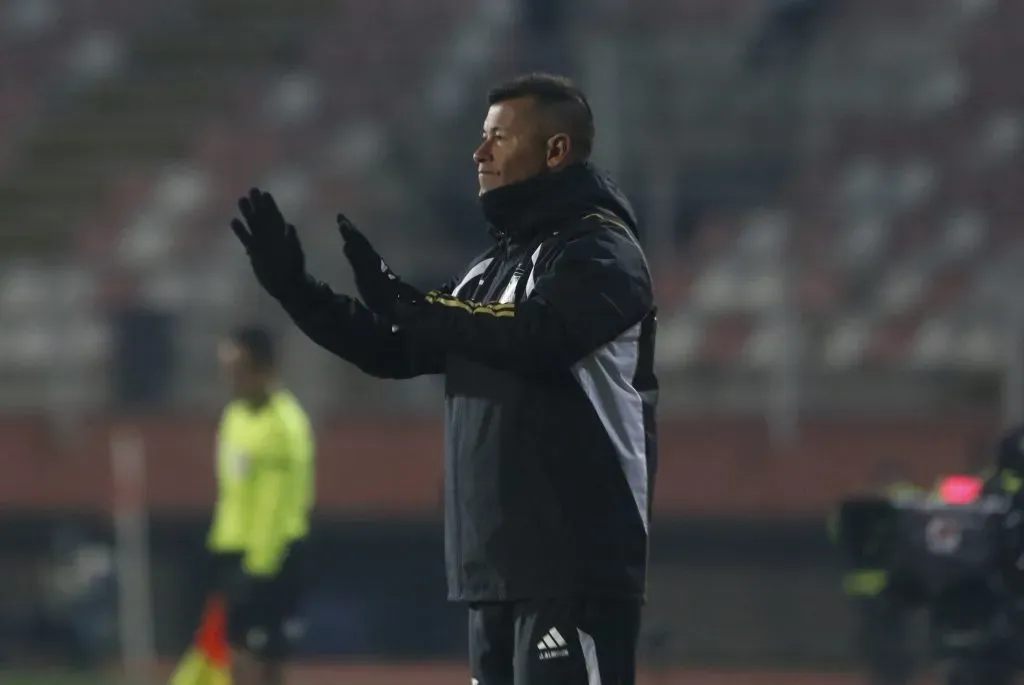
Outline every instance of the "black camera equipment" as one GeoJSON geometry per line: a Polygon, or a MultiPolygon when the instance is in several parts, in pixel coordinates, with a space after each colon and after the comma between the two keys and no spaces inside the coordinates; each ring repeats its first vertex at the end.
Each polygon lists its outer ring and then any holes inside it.
{"type": "Polygon", "coordinates": [[[845,570],[879,569],[887,572],[888,583],[885,592],[901,603],[924,608],[928,615],[931,656],[951,664],[949,682],[995,685],[1008,679],[1021,660],[1024,611],[1017,610],[1024,595],[1020,534],[1022,516],[1014,499],[1003,495],[984,495],[956,505],[930,494],[892,499],[881,497],[860,497],[843,501],[839,516],[837,541],[845,570]]]}

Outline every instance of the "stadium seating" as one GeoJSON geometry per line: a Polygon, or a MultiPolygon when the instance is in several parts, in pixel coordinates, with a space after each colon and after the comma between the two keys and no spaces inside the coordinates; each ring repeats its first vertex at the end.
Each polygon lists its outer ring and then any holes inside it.
{"type": "MultiPolygon", "coordinates": [[[[379,3],[245,3],[245,12],[230,0],[192,2],[164,22],[157,33],[144,31],[144,3],[93,2],[87,12],[11,0],[2,8],[20,21],[11,23],[11,40],[0,44],[13,87],[5,88],[0,113],[7,131],[19,132],[13,117],[32,124],[23,135],[1,138],[0,196],[6,227],[0,241],[22,266],[6,274],[1,300],[31,319],[8,334],[10,344],[0,344],[2,366],[31,375],[30,357],[44,366],[58,357],[65,329],[49,296],[76,249],[97,285],[95,302],[83,291],[89,326],[101,330],[106,313],[141,297],[160,307],[185,308],[200,303],[221,312],[232,304],[232,274],[195,266],[193,259],[207,247],[213,224],[221,236],[226,215],[239,191],[257,179],[270,184],[288,205],[316,199],[318,194],[345,205],[345,179],[337,171],[375,152],[366,128],[339,135],[345,123],[398,121],[414,101],[424,59],[443,39],[463,2],[422,3],[397,0],[379,3]],[[59,107],[44,101],[46,83],[36,78],[46,68],[61,73],[68,45],[93,27],[133,29],[131,50],[120,50],[125,60],[104,82],[84,84],[64,95],[59,107]],[[29,289],[39,295],[20,309],[29,289]]],[[[103,336],[86,336],[94,365],[103,361],[103,336]]],[[[90,54],[74,52],[65,71],[80,70],[90,54]]]]}
{"type": "Polygon", "coordinates": [[[1013,2],[967,12],[968,3],[851,3],[840,32],[856,33],[861,25],[874,26],[885,20],[894,36],[925,27],[930,17],[939,16],[958,38],[951,40],[922,64],[923,86],[912,111],[876,116],[862,112],[836,119],[832,142],[819,148],[794,179],[788,201],[774,205],[779,211],[708,217],[698,231],[698,245],[685,248],[691,283],[671,285],[667,294],[678,317],[667,316],[662,352],[666,360],[681,365],[764,366],[779,361],[792,339],[783,334],[780,300],[786,291],[785,271],[776,267],[778,241],[786,240],[785,259],[792,285],[791,296],[804,366],[836,370],[872,367],[895,369],[998,369],[1003,362],[1007,295],[1013,291],[1009,267],[1024,249],[1024,238],[1013,224],[1020,211],[1022,106],[1019,84],[1012,84],[1011,66],[1024,49],[1024,28],[1008,22],[1013,2]],[[717,245],[710,255],[701,241],[717,245]],[[675,336],[684,343],[663,345],[675,336]]]}
{"type": "Polygon", "coordinates": [[[9,162],[13,145],[32,125],[34,117],[49,99],[66,97],[67,93],[109,76],[121,63],[126,40],[147,23],[153,1],[101,0],[88,3],[60,3],[53,0],[7,0],[0,4],[0,81],[5,85],[0,92],[0,121],[4,135],[0,140],[0,169],[9,162]]]}
{"type": "MultiPolygon", "coordinates": [[[[857,368],[988,370],[1000,366],[1008,273],[1024,247],[1015,219],[1024,207],[1021,197],[1024,89],[1013,67],[1024,54],[1024,10],[1013,0],[863,0],[836,3],[802,72],[747,72],[740,60],[765,11],[757,0],[645,0],[637,3],[606,3],[573,26],[577,44],[612,40],[630,78],[616,85],[620,129],[602,134],[630,139],[619,169],[645,217],[682,217],[692,181],[706,175],[717,156],[740,168],[766,163],[755,194],[701,208],[695,229],[667,226],[677,250],[655,255],[662,322],[659,357],[665,369],[766,369],[797,349],[801,365],[830,372],[857,368]],[[653,199],[645,193],[658,169],[669,169],[681,190],[653,199]]],[[[467,246],[416,231],[418,227],[475,221],[423,208],[432,181],[462,187],[463,175],[443,164],[430,179],[412,170],[431,167],[422,144],[424,97],[422,90],[443,49],[469,22],[472,0],[300,3],[260,0],[240,23],[235,0],[197,0],[162,19],[157,33],[143,3],[112,0],[90,3],[90,14],[45,14],[49,3],[8,0],[0,52],[0,123],[9,134],[0,139],[0,202],[7,220],[0,243],[22,255],[45,252],[46,259],[21,259],[0,281],[0,315],[18,311],[26,324],[0,336],[0,369],[17,370],[26,378],[59,357],[89,369],[102,369],[109,337],[106,313],[139,299],[180,313],[189,339],[238,312],[246,279],[237,249],[223,252],[224,222],[239,191],[255,181],[273,188],[297,223],[321,225],[339,208],[370,218],[410,271],[443,272],[467,246]],[[79,283],[76,323],[70,323],[51,283],[79,283]],[[68,72],[82,82],[54,105],[51,86],[68,72]],[[84,65],[106,77],[98,82],[82,79],[84,65]]],[[[313,261],[321,259],[330,231],[308,231],[313,261]]]]}

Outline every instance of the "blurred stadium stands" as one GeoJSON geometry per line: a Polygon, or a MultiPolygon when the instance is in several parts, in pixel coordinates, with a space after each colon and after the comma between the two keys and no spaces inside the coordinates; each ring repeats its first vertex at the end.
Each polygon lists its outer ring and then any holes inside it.
{"type": "MultiPolygon", "coordinates": [[[[596,100],[602,160],[617,171],[643,214],[647,241],[656,257],[663,309],[660,360],[667,371],[715,372],[716,380],[780,366],[789,348],[813,398],[813,378],[857,371],[1002,373],[1011,357],[1005,348],[1023,240],[1018,233],[1022,90],[1012,66],[1020,53],[1021,11],[1013,2],[971,0],[825,2],[815,17],[794,19],[775,6],[752,0],[646,1],[575,6],[567,24],[575,69],[596,100]]],[[[384,0],[373,3],[196,1],[167,5],[101,0],[71,11],[50,0],[10,0],[3,5],[4,131],[0,191],[7,259],[0,290],[3,315],[14,322],[0,338],[0,366],[20,383],[2,383],[5,404],[38,404],[66,394],[85,406],[110,399],[100,379],[112,352],[111,312],[129,305],[157,308],[175,315],[177,401],[195,403],[209,397],[208,336],[241,311],[264,307],[224,226],[236,197],[254,182],[272,187],[302,230],[316,271],[334,281],[338,271],[331,216],[342,209],[370,228],[404,271],[430,283],[448,273],[484,239],[474,209],[468,164],[484,86],[516,65],[514,8],[503,2],[384,0]],[[51,368],[69,369],[86,383],[36,383],[51,368]]],[[[296,340],[310,391],[324,410],[367,388],[296,340]],[[325,373],[358,384],[354,393],[315,391],[325,373]]],[[[377,389],[371,394],[401,404],[403,389],[377,389]]]]}

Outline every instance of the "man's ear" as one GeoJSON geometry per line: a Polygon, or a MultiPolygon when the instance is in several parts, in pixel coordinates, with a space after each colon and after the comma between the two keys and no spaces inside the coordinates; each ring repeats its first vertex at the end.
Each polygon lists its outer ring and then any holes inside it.
{"type": "Polygon", "coordinates": [[[572,152],[571,141],[570,137],[566,134],[557,134],[548,139],[547,148],[546,166],[550,169],[554,169],[564,165],[569,161],[572,152]]]}

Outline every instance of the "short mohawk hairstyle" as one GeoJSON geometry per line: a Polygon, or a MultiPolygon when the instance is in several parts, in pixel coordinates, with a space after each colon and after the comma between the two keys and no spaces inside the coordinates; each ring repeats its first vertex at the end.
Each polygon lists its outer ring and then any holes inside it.
{"type": "Polygon", "coordinates": [[[575,156],[582,160],[588,159],[593,149],[595,131],[593,114],[589,103],[584,93],[567,77],[541,72],[536,72],[516,77],[492,89],[488,94],[487,102],[489,106],[508,100],[520,98],[531,98],[550,115],[561,131],[570,135],[575,156]]]}

